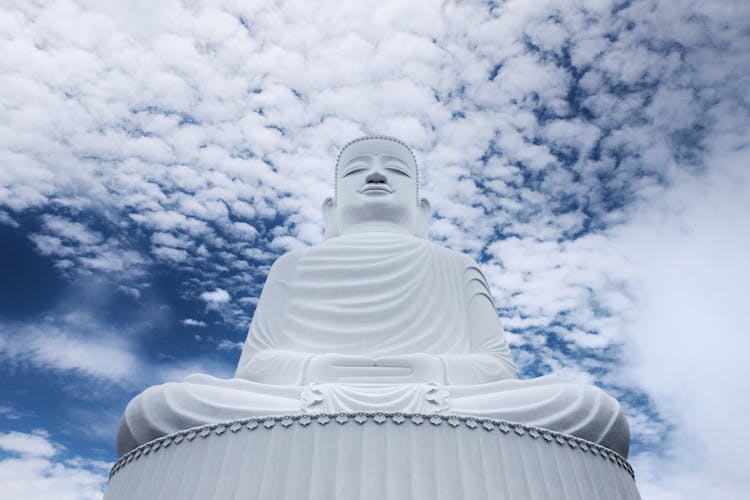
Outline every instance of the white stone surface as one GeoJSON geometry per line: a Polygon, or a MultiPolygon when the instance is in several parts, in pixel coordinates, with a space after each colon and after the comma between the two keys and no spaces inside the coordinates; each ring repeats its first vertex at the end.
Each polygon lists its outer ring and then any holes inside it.
{"type": "Polygon", "coordinates": [[[337,236],[315,247],[286,254],[274,264],[256,310],[236,376],[261,382],[300,385],[312,382],[433,382],[454,384],[481,383],[517,376],[491,297],[489,288],[476,263],[468,256],[451,251],[427,240],[404,234],[374,231],[337,236]]]}
{"type": "Polygon", "coordinates": [[[136,397],[126,409],[118,438],[121,455],[144,442],[190,427],[244,417],[309,412],[377,411],[475,415],[503,419],[566,433],[610,447],[627,457],[630,433],[618,402],[597,388],[563,383],[553,377],[522,381],[518,377],[485,279],[477,263],[468,256],[447,249],[425,239],[430,204],[418,197],[417,164],[410,150],[396,139],[377,138],[353,141],[340,155],[336,175],[336,197],[323,203],[328,239],[318,246],[289,253],[278,259],[270,272],[254,316],[234,380],[222,380],[206,376],[191,376],[184,382],[153,387],[136,397]]]}
{"type": "Polygon", "coordinates": [[[539,429],[476,418],[437,417],[426,415],[341,414],[337,415],[265,418],[224,423],[188,431],[152,442],[123,457],[115,466],[104,500],[163,499],[197,500],[306,498],[311,500],[420,499],[476,499],[639,500],[631,468],[623,458],[604,448],[570,436],[549,433],[539,429]]]}

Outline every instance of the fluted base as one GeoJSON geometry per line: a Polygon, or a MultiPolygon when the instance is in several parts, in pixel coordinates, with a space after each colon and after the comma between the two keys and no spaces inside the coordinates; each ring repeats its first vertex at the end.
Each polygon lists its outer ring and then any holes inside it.
{"type": "Polygon", "coordinates": [[[464,417],[388,414],[339,414],[245,419],[191,429],[155,440],[132,451],[114,465],[104,500],[193,499],[197,500],[306,498],[311,499],[463,499],[640,499],[630,466],[622,457],[607,449],[571,436],[494,420],[464,417]]]}

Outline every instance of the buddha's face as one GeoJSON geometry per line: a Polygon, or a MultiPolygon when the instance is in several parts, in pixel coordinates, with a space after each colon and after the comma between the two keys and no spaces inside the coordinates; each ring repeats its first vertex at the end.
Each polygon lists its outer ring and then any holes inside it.
{"type": "Polygon", "coordinates": [[[340,234],[345,234],[351,227],[364,223],[381,222],[398,225],[411,234],[414,230],[417,214],[417,175],[416,166],[412,154],[402,145],[393,141],[381,139],[369,139],[353,143],[342,152],[337,169],[337,189],[336,212],[340,234]]]}

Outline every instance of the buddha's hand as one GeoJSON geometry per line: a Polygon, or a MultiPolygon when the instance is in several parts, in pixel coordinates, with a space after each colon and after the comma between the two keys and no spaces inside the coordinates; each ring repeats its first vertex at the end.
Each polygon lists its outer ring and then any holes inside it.
{"type": "Polygon", "coordinates": [[[361,381],[371,376],[372,372],[375,368],[375,359],[364,356],[350,355],[335,353],[326,353],[322,354],[317,354],[312,357],[305,368],[305,383],[318,382],[338,382],[361,381]]]}
{"type": "Polygon", "coordinates": [[[398,375],[389,377],[390,381],[398,383],[426,383],[433,382],[441,384],[445,383],[445,367],[442,361],[439,357],[433,355],[422,353],[415,353],[411,354],[375,358],[375,366],[381,370],[394,372],[399,371],[398,375]]]}

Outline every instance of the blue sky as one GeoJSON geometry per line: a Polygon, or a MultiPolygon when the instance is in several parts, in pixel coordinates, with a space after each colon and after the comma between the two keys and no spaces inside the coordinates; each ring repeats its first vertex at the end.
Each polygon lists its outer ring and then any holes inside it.
{"type": "Polygon", "coordinates": [[[362,134],[392,134],[412,145],[422,168],[422,189],[436,211],[430,237],[453,249],[470,253],[483,264],[523,378],[554,372],[570,380],[600,385],[623,401],[633,434],[631,458],[644,499],[740,498],[750,487],[743,415],[748,414],[748,339],[750,212],[750,9],[743,1],[389,2],[321,6],[306,2],[128,2],[60,1],[46,3],[6,2],[0,10],[0,377],[0,481],[14,498],[99,498],[114,458],[116,425],[126,402],[145,387],[197,372],[231,376],[268,268],[279,254],[322,241],[320,204],[332,191],[334,160],[341,145],[362,134]]]}

